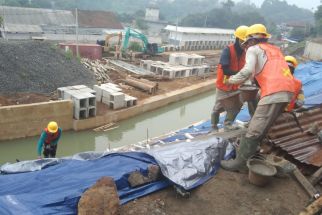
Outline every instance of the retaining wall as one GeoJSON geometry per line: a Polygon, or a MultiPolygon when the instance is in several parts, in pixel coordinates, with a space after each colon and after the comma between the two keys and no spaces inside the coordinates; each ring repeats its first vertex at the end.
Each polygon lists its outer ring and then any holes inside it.
{"type": "Polygon", "coordinates": [[[214,80],[207,80],[205,82],[164,94],[151,97],[140,102],[138,105],[116,111],[109,112],[102,116],[98,116],[82,120],[77,120],[73,119],[73,102],[67,100],[38,103],[23,105],[8,106],[0,107],[0,140],[7,140],[39,135],[49,121],[57,121],[59,125],[64,131],[73,129],[77,131],[80,130],[90,129],[107,124],[112,122],[116,122],[127,119],[134,116],[145,113],[178,101],[215,89],[214,80]]]}
{"type": "Polygon", "coordinates": [[[53,102],[48,102],[20,105],[8,106],[0,107],[0,140],[4,140],[13,139],[31,136],[35,136],[40,134],[42,129],[47,125],[49,121],[56,121],[63,130],[69,130],[73,128],[72,117],[73,119],[73,105],[71,101],[51,101],[53,102]]]}
{"type": "Polygon", "coordinates": [[[175,91],[160,95],[154,96],[150,98],[144,100],[137,105],[126,109],[118,110],[120,111],[109,112],[102,116],[98,116],[94,118],[90,118],[83,120],[74,120],[73,126],[74,130],[78,131],[79,130],[83,130],[93,128],[107,124],[113,122],[117,122],[137,115],[142,114],[148,111],[151,111],[169,104],[175,102],[191,97],[195,95],[215,89],[214,80],[207,80],[205,82],[180,89],[175,91]]]}

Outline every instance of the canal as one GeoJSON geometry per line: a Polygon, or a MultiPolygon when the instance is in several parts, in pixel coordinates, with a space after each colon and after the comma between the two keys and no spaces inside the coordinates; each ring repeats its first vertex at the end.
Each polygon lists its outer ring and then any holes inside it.
{"type": "MultiPolygon", "coordinates": [[[[150,138],[162,135],[178,129],[182,128],[199,121],[210,118],[210,114],[214,101],[215,91],[212,91],[175,103],[168,105],[164,107],[117,123],[118,128],[104,132],[95,132],[91,130],[77,132],[71,131],[63,133],[57,149],[57,157],[67,156],[86,151],[104,151],[109,148],[114,148],[130,144],[136,143],[147,138],[147,129],[150,138]]],[[[8,141],[0,141],[0,165],[6,162],[15,162],[16,159],[23,160],[37,159],[37,153],[36,153],[38,137],[29,137],[31,138],[26,138],[8,141]]]]}

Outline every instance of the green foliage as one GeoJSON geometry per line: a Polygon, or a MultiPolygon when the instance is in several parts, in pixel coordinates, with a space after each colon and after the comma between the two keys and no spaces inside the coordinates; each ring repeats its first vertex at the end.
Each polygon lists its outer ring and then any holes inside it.
{"type": "Polygon", "coordinates": [[[180,26],[181,25],[185,26],[200,27],[207,27],[230,28],[235,28],[239,26],[240,25],[250,25],[256,23],[261,23],[265,24],[266,22],[264,18],[257,12],[255,11],[248,13],[244,13],[240,14],[232,12],[230,9],[217,8],[207,12],[208,13],[190,15],[181,20],[180,26]]]}
{"type": "Polygon", "coordinates": [[[69,49],[66,51],[65,52],[65,56],[67,60],[72,60],[73,56],[73,52],[69,49]]]}
{"type": "Polygon", "coordinates": [[[3,18],[4,17],[0,16],[0,26],[2,26],[3,22],[3,18]]]}
{"type": "Polygon", "coordinates": [[[313,22],[313,13],[310,11],[306,9],[299,8],[295,5],[289,5],[286,1],[280,0],[265,0],[261,6],[260,11],[263,16],[268,20],[270,20],[276,23],[289,22],[299,21],[304,22],[313,22]]]}
{"type": "Polygon", "coordinates": [[[138,42],[133,41],[129,43],[129,45],[128,49],[132,51],[139,52],[143,51],[142,50],[142,47],[140,43],[138,42]]]}

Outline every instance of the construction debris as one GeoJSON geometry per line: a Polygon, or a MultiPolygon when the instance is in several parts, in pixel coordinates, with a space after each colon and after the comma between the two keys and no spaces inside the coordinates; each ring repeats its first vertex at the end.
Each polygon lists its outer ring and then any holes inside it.
{"type": "Polygon", "coordinates": [[[319,198],[315,200],[315,201],[305,208],[305,210],[299,213],[301,214],[298,215],[312,215],[321,214],[317,212],[321,211],[322,207],[322,197],[319,198]]]}
{"type": "Polygon", "coordinates": [[[108,123],[108,124],[98,127],[92,130],[96,132],[107,131],[105,130],[109,129],[115,125],[115,123],[108,123]]]}
{"type": "Polygon", "coordinates": [[[158,88],[158,83],[154,82],[144,79],[139,79],[129,76],[124,80],[123,80],[125,83],[131,86],[135,87],[151,94],[155,94],[158,88]]]}
{"type": "Polygon", "coordinates": [[[115,69],[109,66],[108,65],[106,61],[105,63],[99,60],[92,60],[84,58],[81,61],[82,64],[87,68],[91,70],[94,74],[97,81],[101,83],[108,82],[112,81],[111,80],[108,74],[110,70],[114,70],[115,69]]]}

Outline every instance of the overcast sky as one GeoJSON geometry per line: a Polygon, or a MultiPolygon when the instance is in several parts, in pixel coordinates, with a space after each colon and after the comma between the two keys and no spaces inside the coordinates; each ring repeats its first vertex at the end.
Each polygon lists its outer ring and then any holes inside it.
{"type": "MultiPolygon", "coordinates": [[[[285,0],[290,4],[294,4],[298,6],[299,7],[300,7],[312,10],[313,7],[313,10],[316,10],[317,6],[320,5],[320,0],[285,0]]],[[[257,4],[255,5],[260,6],[262,4],[263,0],[251,0],[251,2],[257,4]]],[[[240,0],[234,0],[237,1],[242,1],[240,0]]]]}

